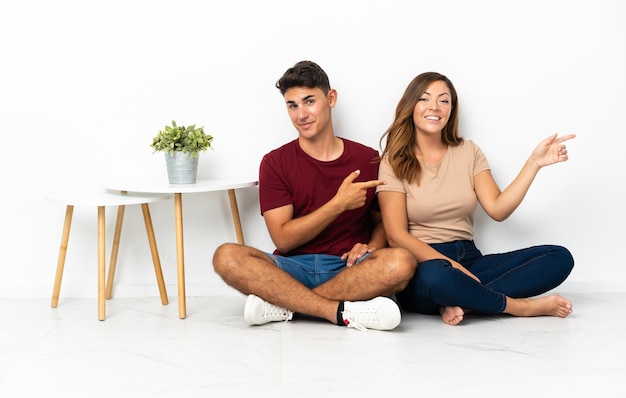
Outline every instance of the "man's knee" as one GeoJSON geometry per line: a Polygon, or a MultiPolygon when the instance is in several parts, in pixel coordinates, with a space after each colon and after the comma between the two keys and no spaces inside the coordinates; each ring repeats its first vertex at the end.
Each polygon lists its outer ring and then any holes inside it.
{"type": "Polygon", "coordinates": [[[243,246],[237,244],[231,243],[224,243],[217,248],[214,253],[213,258],[213,265],[215,272],[221,275],[226,272],[236,258],[241,255],[241,250],[243,246]]]}
{"type": "Polygon", "coordinates": [[[406,249],[402,248],[392,248],[392,260],[390,263],[397,269],[397,273],[401,275],[408,276],[408,279],[412,277],[417,267],[417,261],[411,252],[406,249]]]}
{"type": "Polygon", "coordinates": [[[408,250],[401,248],[388,248],[377,252],[380,256],[380,260],[385,268],[385,273],[389,280],[389,284],[396,286],[404,286],[408,283],[415,273],[417,266],[417,262],[414,256],[408,250]]]}

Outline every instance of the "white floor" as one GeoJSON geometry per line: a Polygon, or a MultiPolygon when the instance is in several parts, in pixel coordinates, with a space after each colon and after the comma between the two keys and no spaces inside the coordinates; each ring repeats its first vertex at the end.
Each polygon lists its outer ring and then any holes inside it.
{"type": "Polygon", "coordinates": [[[96,299],[61,298],[58,309],[49,308],[49,300],[0,300],[0,398],[25,397],[233,397],[238,396],[263,397],[406,396],[419,397],[626,397],[626,293],[589,294],[566,294],[574,302],[574,313],[568,318],[469,317],[458,327],[447,326],[438,318],[405,313],[400,327],[393,331],[360,331],[313,320],[299,320],[249,327],[242,320],[244,297],[189,297],[187,301],[187,319],[179,320],[176,297],[171,297],[170,305],[162,306],[159,298],[115,298],[107,303],[107,321],[97,321],[96,299]]]}

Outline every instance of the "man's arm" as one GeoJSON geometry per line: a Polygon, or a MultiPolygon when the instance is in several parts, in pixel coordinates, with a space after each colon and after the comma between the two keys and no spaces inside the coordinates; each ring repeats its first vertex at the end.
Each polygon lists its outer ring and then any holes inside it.
{"type": "Polygon", "coordinates": [[[384,183],[378,180],[373,180],[365,182],[353,182],[361,172],[357,170],[345,178],[334,197],[328,202],[310,214],[294,219],[293,206],[288,205],[266,211],[263,215],[270,235],[277,249],[282,253],[286,253],[312,240],[343,212],[364,206],[368,189],[384,183]]]}
{"type": "Polygon", "coordinates": [[[387,247],[387,240],[385,231],[382,222],[382,216],[380,211],[371,210],[370,215],[374,226],[368,243],[356,243],[351,250],[342,255],[342,259],[347,260],[347,266],[352,266],[366,254],[381,248],[387,247]]]}
{"type": "Polygon", "coordinates": [[[385,231],[383,225],[382,220],[382,216],[380,211],[374,211],[370,211],[374,226],[368,246],[374,249],[378,249],[383,248],[387,246],[387,239],[385,231]]]}

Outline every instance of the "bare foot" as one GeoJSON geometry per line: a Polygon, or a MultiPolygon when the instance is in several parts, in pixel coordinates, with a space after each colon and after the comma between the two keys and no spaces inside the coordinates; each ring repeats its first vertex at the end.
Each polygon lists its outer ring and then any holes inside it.
{"type": "Polygon", "coordinates": [[[444,322],[445,323],[452,326],[456,326],[458,324],[462,321],[464,316],[464,312],[462,308],[457,306],[448,306],[440,308],[440,313],[444,322]]]}
{"type": "Polygon", "coordinates": [[[504,312],[512,315],[528,317],[537,316],[555,316],[565,318],[572,312],[572,303],[568,300],[558,295],[551,295],[549,296],[535,298],[513,299],[507,297],[506,306],[504,312]]]}

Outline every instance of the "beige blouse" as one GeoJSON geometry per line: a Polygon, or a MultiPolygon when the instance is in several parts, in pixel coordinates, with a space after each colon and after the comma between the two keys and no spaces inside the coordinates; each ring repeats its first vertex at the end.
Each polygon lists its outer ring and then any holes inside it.
{"type": "Polygon", "coordinates": [[[408,226],[410,234],[428,244],[448,242],[456,240],[472,240],[474,216],[477,200],[474,189],[474,176],[483,171],[490,169],[488,162],[480,148],[469,139],[458,146],[454,147],[450,146],[447,152],[439,162],[432,164],[422,164],[422,176],[418,187],[417,182],[410,185],[404,180],[399,180],[393,172],[386,158],[381,161],[379,172],[379,178],[388,184],[377,186],[377,193],[387,191],[406,193],[407,206],[408,226]]]}

